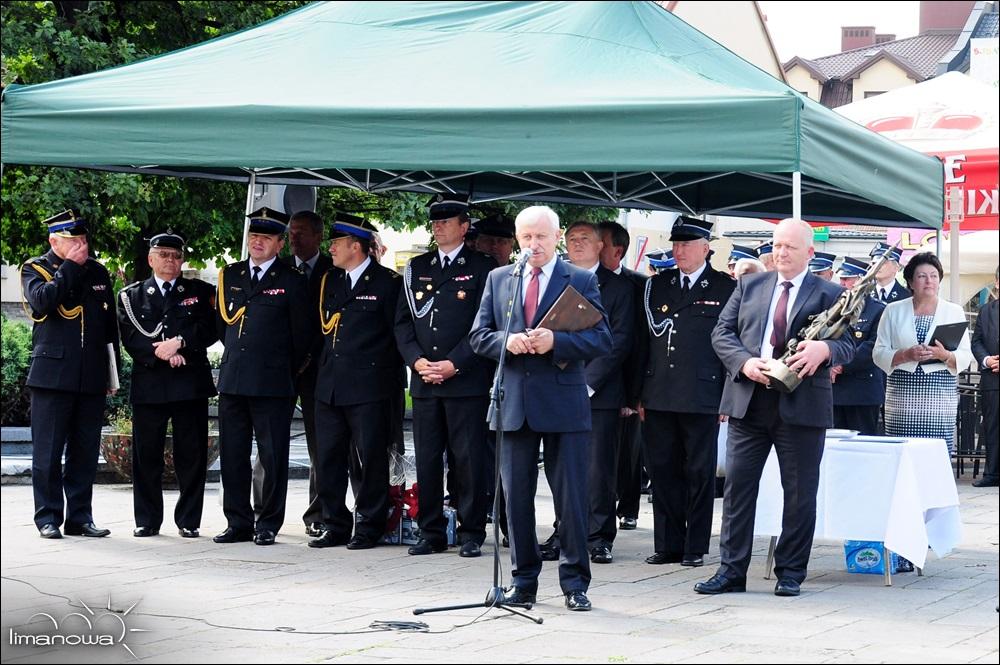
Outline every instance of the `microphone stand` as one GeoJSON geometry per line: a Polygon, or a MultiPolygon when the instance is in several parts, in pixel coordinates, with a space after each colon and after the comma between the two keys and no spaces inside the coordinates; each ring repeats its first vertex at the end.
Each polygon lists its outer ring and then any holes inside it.
{"type": "MultiPolygon", "coordinates": [[[[524,611],[528,606],[521,604],[513,604],[506,601],[505,590],[500,584],[500,555],[499,500],[501,493],[498,489],[493,496],[493,532],[495,544],[493,558],[493,584],[483,602],[429,608],[415,608],[412,614],[417,615],[428,613],[477,608],[497,608],[539,624],[543,624],[543,618],[531,616],[524,611]]],[[[514,270],[516,278],[513,298],[509,300],[508,304],[500,354],[491,391],[491,403],[494,408],[493,423],[496,427],[495,466],[494,482],[497,488],[502,487],[501,470],[501,452],[504,434],[502,414],[503,398],[503,373],[507,352],[507,343],[510,333],[514,303],[522,288],[525,261],[519,261],[514,270]]]]}

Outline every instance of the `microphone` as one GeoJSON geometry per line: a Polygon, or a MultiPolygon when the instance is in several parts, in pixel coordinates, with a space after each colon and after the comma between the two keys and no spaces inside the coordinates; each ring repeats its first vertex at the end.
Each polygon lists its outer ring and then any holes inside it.
{"type": "Polygon", "coordinates": [[[524,248],[516,260],[512,275],[519,275],[523,270],[523,268],[534,253],[531,248],[524,248]]]}

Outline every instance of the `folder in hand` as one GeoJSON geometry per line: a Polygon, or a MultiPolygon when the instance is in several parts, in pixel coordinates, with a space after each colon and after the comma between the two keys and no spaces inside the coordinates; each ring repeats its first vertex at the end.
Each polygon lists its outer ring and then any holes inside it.
{"type": "Polygon", "coordinates": [[[562,332],[574,332],[590,328],[598,324],[602,318],[601,313],[584,297],[572,286],[568,286],[560,295],[536,327],[562,332]]]}

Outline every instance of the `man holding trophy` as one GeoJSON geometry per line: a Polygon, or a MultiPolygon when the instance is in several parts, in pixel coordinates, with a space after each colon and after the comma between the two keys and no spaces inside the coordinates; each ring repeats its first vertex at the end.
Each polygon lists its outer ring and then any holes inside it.
{"type": "Polygon", "coordinates": [[[738,284],[712,333],[713,345],[728,374],[719,412],[730,417],[726,482],[720,543],[721,564],[715,576],[694,586],[696,593],[709,594],[745,591],[752,546],[754,520],[759,481],[772,444],[777,451],[784,494],[783,528],[775,550],[776,596],[796,596],[805,577],[815,528],[817,486],[826,428],[833,426],[832,394],[829,371],[818,371],[821,367],[847,364],[855,354],[852,336],[843,334],[852,316],[851,298],[840,298],[851,293],[810,273],[807,265],[814,254],[812,228],[799,219],[785,219],[777,225],[773,235],[773,253],[776,271],[747,275],[738,284]]]}

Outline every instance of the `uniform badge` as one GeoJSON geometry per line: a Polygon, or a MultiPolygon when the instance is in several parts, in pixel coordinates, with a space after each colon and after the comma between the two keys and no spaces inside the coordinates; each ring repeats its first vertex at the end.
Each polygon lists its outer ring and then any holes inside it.
{"type": "Polygon", "coordinates": [[[424,295],[422,291],[419,291],[415,292],[414,296],[416,300],[420,300],[422,299],[424,295]]]}
{"type": "Polygon", "coordinates": [[[155,288],[153,286],[149,286],[146,291],[148,293],[147,294],[151,295],[155,292],[155,288]]]}
{"type": "Polygon", "coordinates": [[[108,310],[108,304],[109,303],[105,302],[103,304],[102,302],[103,308],[104,310],[108,310]]]}
{"type": "Polygon", "coordinates": [[[668,305],[664,304],[665,305],[662,305],[660,309],[662,313],[667,313],[668,309],[669,309],[668,305]]]}
{"type": "Polygon", "coordinates": [[[433,257],[430,263],[433,266],[437,265],[437,258],[435,257],[434,259],[433,257]]]}
{"type": "Polygon", "coordinates": [[[184,293],[185,289],[183,285],[178,285],[176,289],[177,292],[180,293],[184,293]]]}
{"type": "Polygon", "coordinates": [[[455,262],[459,265],[463,265],[467,262],[466,261],[464,257],[458,257],[455,262]]]}
{"type": "Polygon", "coordinates": [[[677,279],[675,275],[673,278],[672,276],[670,283],[672,285],[676,285],[677,283],[677,279]]]}
{"type": "Polygon", "coordinates": [[[708,280],[707,279],[703,279],[700,283],[700,286],[703,288],[707,288],[709,284],[708,280]]]}
{"type": "Polygon", "coordinates": [[[861,339],[863,336],[863,335],[862,331],[855,331],[855,336],[857,339],[861,339]]]}
{"type": "Polygon", "coordinates": [[[456,295],[459,300],[464,300],[466,297],[466,292],[463,290],[459,290],[456,295]]]}

